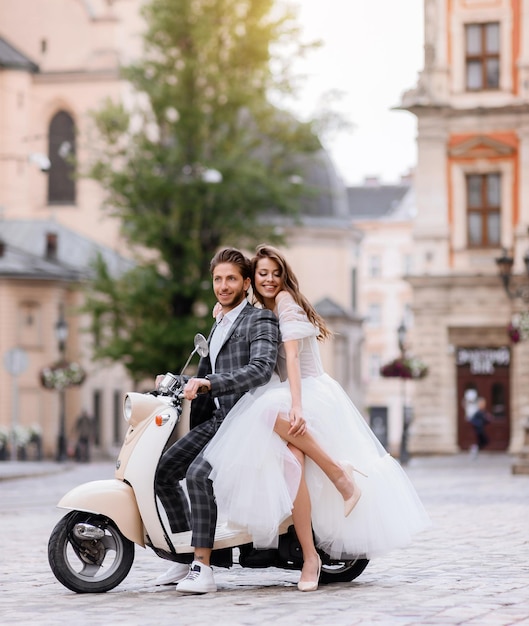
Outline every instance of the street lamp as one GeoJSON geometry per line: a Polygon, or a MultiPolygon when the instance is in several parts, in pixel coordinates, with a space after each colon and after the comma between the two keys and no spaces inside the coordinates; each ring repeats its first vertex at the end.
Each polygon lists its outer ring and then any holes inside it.
{"type": "MultiPolygon", "coordinates": [[[[501,256],[495,259],[503,286],[506,293],[511,300],[519,299],[529,305],[529,285],[521,285],[513,289],[511,288],[512,268],[515,260],[509,254],[506,248],[503,248],[501,256]]],[[[513,474],[529,474],[529,420],[528,418],[523,426],[524,432],[524,445],[520,453],[511,468],[513,474]]],[[[527,276],[529,277],[529,249],[523,257],[527,276]]]]}
{"type": "MultiPolygon", "coordinates": [[[[57,461],[61,462],[67,459],[66,437],[65,418],[65,387],[61,385],[58,390],[59,392],[59,429],[57,449],[57,461]]],[[[59,311],[59,317],[55,325],[55,335],[57,340],[61,363],[65,361],[65,349],[69,331],[67,322],[64,317],[63,308],[61,304],[59,311]]]]}
{"type": "MultiPolygon", "coordinates": [[[[529,286],[520,286],[514,289],[511,288],[512,268],[515,260],[509,254],[506,248],[503,248],[501,256],[495,259],[499,271],[499,275],[506,293],[510,299],[521,299],[524,303],[529,303],[529,286]]],[[[523,258],[527,274],[529,277],[529,250],[523,258]]]]}
{"type": "MultiPolygon", "coordinates": [[[[406,465],[409,459],[409,455],[407,447],[408,435],[409,426],[411,422],[411,417],[406,406],[406,391],[405,387],[407,378],[401,377],[401,393],[402,415],[402,428],[399,458],[401,465],[406,465]]],[[[406,354],[406,344],[407,328],[403,319],[397,329],[398,346],[401,354],[401,360],[404,361],[406,354]]]]}
{"type": "Polygon", "coordinates": [[[407,349],[406,338],[408,330],[405,323],[405,317],[397,329],[397,337],[400,356],[394,359],[380,368],[380,374],[384,377],[401,378],[402,429],[400,451],[400,461],[403,466],[408,462],[409,458],[407,447],[408,431],[413,418],[412,407],[406,407],[406,388],[405,390],[406,379],[416,380],[424,378],[428,372],[428,366],[418,358],[407,354],[407,349]]]}
{"type": "Polygon", "coordinates": [[[405,356],[405,342],[407,333],[407,329],[403,319],[397,330],[398,343],[399,349],[401,353],[401,357],[404,358],[405,356]]]}

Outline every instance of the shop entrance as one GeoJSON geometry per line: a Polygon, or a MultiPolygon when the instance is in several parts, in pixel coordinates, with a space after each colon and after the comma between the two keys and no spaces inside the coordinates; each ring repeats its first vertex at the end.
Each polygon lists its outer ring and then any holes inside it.
{"type": "Polygon", "coordinates": [[[510,438],[510,350],[507,346],[500,348],[458,348],[456,355],[457,360],[458,436],[458,444],[461,450],[467,450],[475,441],[474,431],[466,416],[473,411],[472,400],[480,396],[485,398],[487,405],[487,410],[493,419],[487,427],[486,432],[490,441],[485,450],[498,451],[504,451],[508,449],[510,438]]]}

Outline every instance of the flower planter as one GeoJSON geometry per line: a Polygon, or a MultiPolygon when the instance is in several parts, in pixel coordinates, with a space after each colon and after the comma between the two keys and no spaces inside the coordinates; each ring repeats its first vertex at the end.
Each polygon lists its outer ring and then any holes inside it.
{"type": "Polygon", "coordinates": [[[75,362],[59,361],[50,366],[45,367],[41,370],[40,377],[42,386],[47,389],[60,390],[64,389],[68,387],[82,384],[86,376],[85,372],[81,366],[75,362]]]}
{"type": "Polygon", "coordinates": [[[382,377],[390,378],[391,377],[405,379],[420,379],[425,377],[428,372],[428,368],[424,362],[415,357],[398,357],[380,368],[380,373],[382,377]]]}

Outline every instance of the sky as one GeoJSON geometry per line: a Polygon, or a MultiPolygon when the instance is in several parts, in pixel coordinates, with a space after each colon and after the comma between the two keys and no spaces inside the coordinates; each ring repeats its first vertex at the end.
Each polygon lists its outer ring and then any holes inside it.
{"type": "Polygon", "coordinates": [[[392,107],[398,106],[403,92],[416,86],[419,73],[423,65],[423,0],[299,0],[299,21],[307,39],[323,39],[323,47],[311,53],[308,60],[298,66],[307,77],[299,101],[293,106],[302,119],[316,111],[324,93],[333,90],[340,90],[344,95],[333,107],[345,115],[353,127],[323,139],[340,174],[348,185],[361,184],[367,176],[377,176],[383,183],[395,183],[416,164],[416,117],[406,111],[391,111],[392,107]]]}

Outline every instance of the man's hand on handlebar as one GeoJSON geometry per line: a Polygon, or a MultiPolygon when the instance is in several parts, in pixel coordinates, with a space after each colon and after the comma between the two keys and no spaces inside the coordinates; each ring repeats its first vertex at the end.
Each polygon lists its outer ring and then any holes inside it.
{"type": "Polygon", "coordinates": [[[206,393],[210,391],[211,387],[209,379],[204,378],[192,378],[185,384],[183,392],[184,398],[188,400],[192,400],[196,398],[198,394],[206,393]]]}

